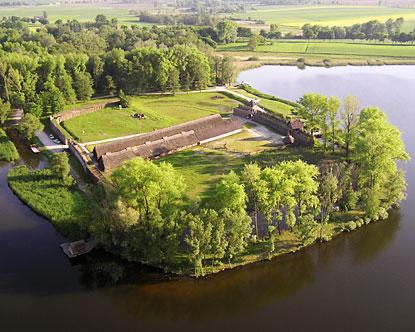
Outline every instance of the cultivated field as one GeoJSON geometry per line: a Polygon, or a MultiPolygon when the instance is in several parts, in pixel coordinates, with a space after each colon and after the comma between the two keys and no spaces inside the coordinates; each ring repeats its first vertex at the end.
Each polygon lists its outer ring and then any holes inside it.
{"type": "MultiPolygon", "coordinates": [[[[275,41],[271,44],[261,45],[256,48],[254,52],[262,52],[280,54],[316,55],[334,55],[357,56],[371,56],[388,57],[411,58],[415,58],[415,45],[400,45],[387,43],[383,44],[379,43],[369,43],[357,41],[314,41],[292,40],[283,40],[279,41],[275,41]]],[[[246,42],[228,44],[219,46],[217,51],[236,52],[245,52],[250,51],[246,42]]]]}
{"type": "MultiPolygon", "coordinates": [[[[289,31],[298,32],[303,25],[307,23],[331,26],[349,26],[358,23],[363,23],[372,20],[378,20],[383,22],[390,18],[396,18],[403,17],[405,21],[403,28],[404,31],[412,31],[415,26],[415,8],[398,8],[374,6],[291,6],[274,6],[272,7],[259,7],[254,10],[239,14],[232,14],[232,17],[240,18],[244,20],[264,20],[266,25],[274,23],[279,25],[282,31],[286,32],[289,31]]],[[[263,25],[256,25],[246,21],[241,24],[255,28],[263,28],[263,25]]]]}
{"type": "MultiPolygon", "coordinates": [[[[54,22],[59,19],[63,20],[63,21],[76,19],[81,22],[89,21],[93,21],[98,14],[102,14],[110,18],[117,18],[119,23],[124,24],[140,24],[137,16],[129,14],[130,9],[136,10],[139,12],[140,10],[152,12],[156,8],[143,5],[136,5],[124,6],[113,4],[103,5],[105,4],[89,5],[73,5],[69,6],[63,5],[49,5],[33,6],[11,7],[0,7],[0,17],[16,16],[25,17],[42,16],[44,11],[47,13],[49,22],[54,22]]],[[[172,8],[159,8],[156,12],[167,13],[172,12],[172,8]]]]}
{"type": "Polygon", "coordinates": [[[238,102],[220,93],[190,93],[173,96],[169,95],[159,96],[161,95],[133,97],[131,99],[131,105],[129,109],[108,108],[92,113],[86,114],[69,120],[64,123],[64,127],[76,138],[82,142],[88,142],[152,131],[158,129],[167,127],[218,113],[227,113],[231,112],[233,107],[237,106],[238,102]],[[132,117],[134,113],[144,114],[146,118],[140,120],[132,117]]]}

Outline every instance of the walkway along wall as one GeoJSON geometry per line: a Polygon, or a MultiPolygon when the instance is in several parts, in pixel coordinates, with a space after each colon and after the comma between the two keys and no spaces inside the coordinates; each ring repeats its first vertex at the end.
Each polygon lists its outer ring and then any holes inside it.
{"type": "Polygon", "coordinates": [[[273,114],[267,112],[259,111],[253,113],[249,107],[243,106],[234,109],[234,115],[246,118],[252,115],[252,120],[259,123],[264,125],[274,130],[282,135],[288,135],[289,131],[294,138],[294,144],[305,146],[313,146],[314,141],[312,136],[303,131],[297,130],[291,130],[289,123],[285,120],[273,114]]]}

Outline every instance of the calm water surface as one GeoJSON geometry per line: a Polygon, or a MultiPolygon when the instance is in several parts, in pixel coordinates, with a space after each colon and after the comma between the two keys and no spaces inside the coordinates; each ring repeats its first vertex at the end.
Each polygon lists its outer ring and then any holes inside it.
{"type": "MultiPolygon", "coordinates": [[[[408,180],[408,198],[399,210],[392,213],[389,220],[376,223],[322,245],[317,245],[302,252],[200,280],[170,280],[157,272],[141,267],[132,267],[101,253],[70,263],[57,247],[64,239],[56,233],[49,223],[22,205],[7,187],[6,176],[10,164],[0,164],[0,331],[167,331],[210,331],[214,330],[245,331],[271,330],[280,331],[415,331],[415,211],[414,196],[415,180],[414,163],[405,164],[408,180]],[[114,280],[121,280],[121,285],[112,286],[114,280]]],[[[415,157],[415,67],[373,67],[309,68],[302,70],[291,67],[268,66],[241,73],[238,80],[252,83],[255,88],[287,98],[296,99],[306,92],[316,92],[338,96],[357,95],[364,105],[379,105],[389,116],[390,120],[402,129],[408,151],[415,157]]],[[[25,154],[22,161],[33,167],[44,167],[45,161],[25,154]]]]}

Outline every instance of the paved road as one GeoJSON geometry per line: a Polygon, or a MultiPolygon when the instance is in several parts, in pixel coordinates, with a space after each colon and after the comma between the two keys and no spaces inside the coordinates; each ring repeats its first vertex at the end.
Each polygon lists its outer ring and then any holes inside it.
{"type": "Polygon", "coordinates": [[[36,132],[36,135],[42,143],[42,146],[43,144],[45,150],[51,151],[53,153],[61,152],[65,149],[68,149],[68,145],[58,144],[54,143],[44,131],[40,131],[36,132]]]}

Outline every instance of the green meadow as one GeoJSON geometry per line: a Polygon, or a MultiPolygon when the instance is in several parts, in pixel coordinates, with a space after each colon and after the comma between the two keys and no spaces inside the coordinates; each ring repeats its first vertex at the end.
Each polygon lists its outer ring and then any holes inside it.
{"type": "Polygon", "coordinates": [[[234,107],[238,105],[237,101],[228,97],[221,93],[200,93],[196,93],[169,95],[158,95],[131,97],[131,103],[129,109],[110,108],[106,108],[93,113],[86,114],[69,120],[64,122],[64,127],[76,138],[82,142],[87,142],[147,132],[208,116],[213,114],[230,113],[234,107]],[[144,114],[146,118],[140,120],[132,117],[134,113],[144,114]]]}
{"type": "MultiPolygon", "coordinates": [[[[388,57],[411,58],[415,58],[415,45],[406,45],[386,43],[371,43],[356,41],[315,41],[293,40],[282,40],[272,42],[272,44],[259,45],[255,50],[255,52],[282,54],[315,55],[335,55],[358,56],[371,56],[388,57]]],[[[246,52],[250,51],[246,42],[238,42],[219,46],[217,51],[236,52],[246,52]]]]}

